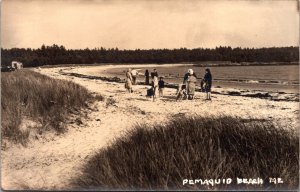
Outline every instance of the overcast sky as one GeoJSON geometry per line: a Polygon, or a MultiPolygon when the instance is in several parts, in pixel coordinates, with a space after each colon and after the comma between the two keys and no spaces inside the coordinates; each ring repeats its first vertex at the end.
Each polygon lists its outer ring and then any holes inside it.
{"type": "Polygon", "coordinates": [[[297,0],[223,0],[2,0],[1,7],[1,47],[6,48],[20,47],[29,48],[38,48],[43,44],[50,45],[54,44],[63,45],[67,48],[93,48],[98,47],[127,49],[174,48],[186,47],[191,48],[204,47],[213,48],[217,46],[248,47],[299,46],[299,12],[297,0]]]}

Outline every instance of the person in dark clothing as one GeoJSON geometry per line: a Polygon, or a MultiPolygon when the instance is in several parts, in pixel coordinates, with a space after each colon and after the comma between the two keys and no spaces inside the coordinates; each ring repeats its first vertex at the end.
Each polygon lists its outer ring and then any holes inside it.
{"type": "Polygon", "coordinates": [[[155,68],[152,73],[151,71],[151,77],[153,80],[154,76],[158,77],[158,73],[155,68]]]}
{"type": "Polygon", "coordinates": [[[189,73],[186,73],[184,76],[183,80],[183,84],[186,84],[186,82],[189,76],[189,73]]]}
{"type": "Polygon", "coordinates": [[[207,93],[206,98],[206,100],[211,100],[211,93],[212,79],[212,75],[210,71],[211,70],[207,68],[205,71],[205,74],[203,80],[205,84],[205,92],[207,93]]]}
{"type": "Polygon", "coordinates": [[[149,71],[147,69],[145,72],[145,84],[148,85],[149,85],[149,71]]]}
{"type": "Polygon", "coordinates": [[[163,97],[163,91],[165,86],[165,82],[163,81],[163,77],[160,77],[160,79],[158,83],[159,91],[159,97],[163,97]]]}

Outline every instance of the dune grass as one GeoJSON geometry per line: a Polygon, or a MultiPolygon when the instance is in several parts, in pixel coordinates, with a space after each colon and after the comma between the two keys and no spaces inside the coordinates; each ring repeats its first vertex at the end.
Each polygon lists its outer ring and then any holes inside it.
{"type": "Polygon", "coordinates": [[[74,110],[78,110],[87,104],[87,102],[92,101],[92,96],[85,88],[68,81],[54,79],[29,70],[24,69],[19,71],[8,73],[1,73],[1,113],[2,137],[18,143],[26,144],[31,130],[20,130],[20,125],[25,118],[35,121],[40,125],[38,129],[41,134],[46,130],[54,130],[58,133],[62,133],[66,130],[63,123],[66,119],[67,115],[74,110]]]}
{"type": "Polygon", "coordinates": [[[297,134],[278,127],[271,122],[250,120],[223,116],[218,118],[190,117],[183,117],[175,118],[165,125],[156,125],[152,126],[138,125],[122,137],[113,142],[106,148],[100,151],[87,162],[81,173],[72,183],[80,189],[161,189],[165,190],[180,189],[192,190],[207,189],[281,189],[297,189],[299,178],[298,172],[299,142],[297,134]],[[193,185],[183,185],[183,179],[217,179],[230,178],[234,181],[229,185],[220,185],[210,186],[197,184],[193,185]],[[264,185],[256,185],[236,184],[236,177],[243,178],[263,178],[264,185]],[[269,183],[269,177],[280,177],[285,183],[275,185],[269,183]]]}

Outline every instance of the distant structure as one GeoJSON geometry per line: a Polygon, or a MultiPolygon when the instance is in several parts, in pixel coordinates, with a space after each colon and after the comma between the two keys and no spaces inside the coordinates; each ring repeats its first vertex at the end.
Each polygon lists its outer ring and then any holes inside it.
{"type": "Polygon", "coordinates": [[[20,62],[16,61],[12,61],[11,66],[13,66],[11,67],[15,69],[19,69],[23,68],[23,64],[20,62]]]}

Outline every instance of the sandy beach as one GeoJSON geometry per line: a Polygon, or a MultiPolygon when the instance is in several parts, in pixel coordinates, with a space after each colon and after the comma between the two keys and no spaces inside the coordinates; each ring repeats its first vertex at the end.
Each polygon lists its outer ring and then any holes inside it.
{"type": "Polygon", "coordinates": [[[227,115],[245,118],[252,118],[262,120],[271,120],[288,129],[298,131],[299,119],[298,121],[299,109],[299,103],[295,101],[279,101],[257,98],[217,94],[212,94],[212,101],[205,101],[205,93],[197,92],[194,100],[175,101],[176,89],[169,88],[165,88],[163,98],[160,98],[154,103],[151,98],[145,96],[147,87],[144,85],[135,85],[131,94],[126,91],[123,83],[102,81],[98,79],[90,79],[64,75],[67,73],[74,73],[86,75],[91,75],[96,67],[102,71],[98,76],[105,76],[105,71],[113,67],[123,67],[108,65],[106,66],[78,67],[44,68],[34,69],[36,71],[51,77],[75,82],[85,87],[92,93],[104,96],[106,100],[97,102],[84,111],[87,115],[85,118],[79,115],[75,115],[67,122],[68,132],[61,135],[49,134],[42,138],[33,136],[27,147],[16,145],[12,145],[1,151],[2,159],[2,188],[11,190],[20,189],[49,189],[54,190],[71,189],[70,180],[77,175],[86,161],[100,149],[104,148],[111,142],[122,135],[125,131],[130,129],[136,124],[147,123],[145,124],[163,123],[172,117],[183,115],[190,116],[194,115],[211,116],[216,116],[227,115]],[[73,123],[75,118],[81,118],[82,124],[73,123]],[[108,100],[116,101],[109,104],[108,100]]]}

